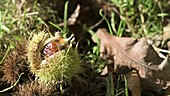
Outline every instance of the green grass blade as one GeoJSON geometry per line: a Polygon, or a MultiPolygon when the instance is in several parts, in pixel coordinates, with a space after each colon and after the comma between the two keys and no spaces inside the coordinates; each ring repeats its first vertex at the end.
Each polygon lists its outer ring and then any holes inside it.
{"type": "Polygon", "coordinates": [[[67,32],[67,19],[68,7],[69,2],[68,0],[65,4],[64,9],[64,22],[63,33],[63,37],[66,38],[67,32]]]}
{"type": "Polygon", "coordinates": [[[116,91],[115,95],[118,96],[117,94],[118,94],[119,83],[120,79],[120,75],[119,74],[116,87],[116,91]]]}
{"type": "Polygon", "coordinates": [[[115,27],[115,14],[112,10],[111,15],[111,26],[114,32],[116,33],[117,31],[115,27]]]}
{"type": "Polygon", "coordinates": [[[114,96],[114,85],[113,76],[112,72],[110,72],[108,73],[107,84],[107,96],[114,96]]]}
{"type": "Polygon", "coordinates": [[[128,91],[128,85],[127,80],[125,75],[124,74],[125,86],[125,96],[129,96],[128,91]]]}
{"type": "Polygon", "coordinates": [[[93,30],[89,29],[88,30],[88,31],[91,35],[94,40],[95,38],[95,40],[99,47],[99,44],[100,46],[99,39],[93,30]]]}
{"type": "Polygon", "coordinates": [[[118,28],[117,35],[117,36],[121,37],[123,33],[123,32],[125,29],[125,25],[124,21],[121,20],[118,28]]]}
{"type": "Polygon", "coordinates": [[[61,31],[63,31],[58,25],[51,22],[48,23],[55,27],[61,31]]]}
{"type": "Polygon", "coordinates": [[[113,30],[112,32],[111,26],[109,22],[106,17],[102,14],[103,10],[104,9],[100,9],[99,12],[100,16],[105,20],[108,26],[110,34],[113,35],[113,30]]]}
{"type": "Polygon", "coordinates": [[[1,65],[7,56],[11,48],[9,46],[8,48],[5,53],[5,54],[0,62],[1,65]]]}

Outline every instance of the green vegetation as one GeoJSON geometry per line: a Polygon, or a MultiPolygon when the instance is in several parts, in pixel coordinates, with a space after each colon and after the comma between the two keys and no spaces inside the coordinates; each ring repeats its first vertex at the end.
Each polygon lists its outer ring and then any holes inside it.
{"type": "MultiPolygon", "coordinates": [[[[0,40],[0,58],[4,58],[6,57],[6,55],[3,57],[4,52],[7,55],[10,50],[15,48],[16,46],[15,44],[23,39],[28,39],[28,37],[32,34],[34,30],[39,30],[39,28],[45,25],[46,25],[44,21],[40,18],[40,14],[38,10],[38,6],[37,3],[32,1],[28,2],[24,0],[23,1],[13,0],[1,0],[0,3],[0,40]]],[[[5,59],[2,59],[1,63],[2,61],[5,59]]]]}
{"type": "MultiPolygon", "coordinates": [[[[129,96],[126,79],[125,76],[114,77],[113,73],[109,73],[107,78],[99,76],[108,61],[103,60],[100,56],[100,42],[97,37],[95,33],[97,29],[103,27],[107,29],[110,34],[120,37],[134,37],[139,38],[143,37],[151,39],[157,35],[162,36],[164,27],[168,21],[169,13],[169,5],[170,5],[168,0],[105,0],[101,0],[104,4],[108,5],[105,7],[101,6],[97,0],[92,1],[90,0],[80,1],[62,0],[64,1],[56,0],[57,1],[47,0],[42,1],[40,0],[0,0],[0,68],[1,66],[0,74],[2,78],[5,74],[3,69],[8,59],[10,54],[19,54],[14,51],[19,46],[18,43],[22,45],[21,41],[30,41],[38,33],[42,34],[43,36],[37,38],[33,41],[31,45],[25,44],[25,50],[27,46],[32,52],[24,61],[17,62],[17,58],[12,58],[15,63],[14,65],[22,69],[17,69],[17,72],[21,73],[23,72],[28,74],[26,79],[31,78],[29,81],[36,80],[34,76],[30,76],[30,74],[35,75],[39,77],[44,76],[43,79],[46,78],[45,82],[57,80],[60,81],[58,77],[64,77],[68,79],[71,84],[72,80],[72,75],[80,71],[79,66],[77,68],[76,64],[81,62],[78,60],[80,59],[77,52],[63,55],[65,53],[61,54],[62,59],[58,61],[58,64],[54,64],[52,60],[48,62],[52,62],[50,66],[52,70],[46,69],[46,65],[37,75],[34,68],[34,74],[32,74],[30,69],[28,68],[31,63],[26,60],[34,59],[34,60],[38,59],[34,57],[37,50],[39,46],[39,44],[45,33],[46,32],[54,35],[57,30],[61,31],[64,38],[68,37],[70,34],[74,34],[76,38],[76,44],[72,43],[74,47],[78,43],[77,50],[78,50],[84,64],[80,66],[87,66],[86,63],[90,64],[87,69],[88,69],[92,69],[91,76],[84,73],[77,74],[83,79],[80,84],[85,84],[90,83],[89,87],[99,87],[104,94],[108,96],[129,96]],[[75,17],[76,21],[75,24],[69,25],[68,20],[76,8],[75,4],[79,4],[79,2],[82,9],[79,13],[79,18],[75,17]],[[60,62],[67,72],[67,73],[57,75],[56,70],[61,73],[64,71],[57,69],[60,62]],[[90,12],[87,11],[90,8],[98,11],[92,14],[96,16],[89,17],[90,12]],[[103,82],[93,82],[95,78],[104,78],[103,82]],[[99,19],[103,21],[94,27],[89,27],[94,25],[99,19]],[[64,66],[63,62],[68,64],[73,63],[73,66],[65,65],[64,66]],[[97,43],[92,42],[91,37],[97,41],[97,43]],[[93,3],[100,5],[100,8],[97,6],[93,6],[93,3]],[[24,62],[24,66],[20,66],[20,62],[24,62]],[[104,86],[104,90],[100,87],[104,86]],[[50,72],[55,75],[52,76],[50,72]],[[67,76],[61,76],[59,75],[66,75],[67,76]],[[61,22],[64,25],[60,25],[61,22]],[[37,44],[34,47],[35,42],[37,44]],[[66,61],[61,60],[66,59],[66,61]],[[48,71],[46,75],[44,74],[48,71]],[[88,17],[86,21],[86,17],[88,17]]],[[[18,80],[13,87],[9,88],[13,88],[22,85],[18,80]]],[[[19,79],[24,80],[18,73],[16,77],[17,79],[19,75],[19,79]]],[[[97,91],[89,88],[89,92],[93,91],[95,92],[99,92],[96,88],[97,91]]],[[[57,92],[61,94],[65,94],[67,93],[57,92]]],[[[9,87],[8,82],[5,86],[9,87]]],[[[70,48],[71,52],[76,51],[71,49],[70,48]]],[[[5,82],[9,80],[0,80],[5,82]]],[[[74,95],[80,95],[75,92],[74,95]]],[[[38,78],[44,82],[42,78],[38,78]]],[[[70,89],[75,85],[71,85],[70,89]]],[[[11,67],[12,70],[16,68],[11,67]]],[[[66,87],[66,92],[68,91],[66,87]]],[[[40,61],[37,62],[40,64],[40,61]]],[[[58,58],[57,56],[54,58],[58,58]]]]}

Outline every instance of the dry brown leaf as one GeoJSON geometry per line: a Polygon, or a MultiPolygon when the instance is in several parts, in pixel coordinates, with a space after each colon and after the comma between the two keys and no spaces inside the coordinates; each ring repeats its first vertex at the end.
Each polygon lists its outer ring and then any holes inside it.
{"type": "Polygon", "coordinates": [[[170,68],[168,63],[168,59],[163,60],[163,59],[159,57],[159,56],[152,46],[147,41],[147,39],[143,38],[139,39],[133,38],[124,37],[120,38],[115,36],[111,36],[105,29],[98,29],[97,33],[96,34],[100,41],[100,54],[102,58],[109,60],[110,60],[111,57],[114,65],[114,71],[119,74],[125,74],[132,69],[138,70],[140,76],[142,80],[142,84],[145,89],[153,89],[157,90],[158,89],[165,88],[169,87],[170,82],[170,70],[167,70],[170,68]]]}
{"type": "Polygon", "coordinates": [[[80,10],[80,5],[78,4],[75,10],[68,20],[69,25],[73,25],[76,21],[78,16],[79,16],[80,10]]]}
{"type": "Polygon", "coordinates": [[[163,30],[164,33],[162,37],[163,37],[162,45],[167,44],[168,50],[170,50],[170,23],[168,24],[166,24],[168,25],[164,27],[163,30]]]}
{"type": "MultiPolygon", "coordinates": [[[[75,10],[72,14],[68,19],[67,23],[69,24],[67,25],[74,25],[77,20],[78,17],[80,12],[80,5],[78,4],[75,10]]],[[[64,22],[63,22],[57,25],[61,26],[64,26],[64,22]]]]}

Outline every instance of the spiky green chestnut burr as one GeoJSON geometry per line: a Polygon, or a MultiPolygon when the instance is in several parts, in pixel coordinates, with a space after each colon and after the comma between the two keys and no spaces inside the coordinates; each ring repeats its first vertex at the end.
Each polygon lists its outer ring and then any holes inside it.
{"type": "MultiPolygon", "coordinates": [[[[68,82],[70,81],[72,77],[77,76],[78,72],[79,74],[81,70],[80,63],[80,57],[76,48],[72,48],[72,44],[68,44],[66,48],[59,51],[58,51],[51,56],[47,57],[43,56],[42,53],[43,47],[47,44],[45,43],[49,43],[50,38],[54,38],[52,40],[56,37],[56,39],[61,38],[56,36],[54,37],[45,36],[47,35],[43,32],[42,32],[38,34],[33,36],[28,45],[27,51],[28,60],[30,63],[30,68],[31,72],[35,74],[36,80],[37,80],[41,83],[45,84],[54,85],[58,83],[59,82],[68,82]]],[[[63,39],[66,40],[68,39],[63,39]]],[[[67,40],[66,43],[68,42],[67,40]]],[[[65,46],[64,44],[63,46],[65,46]]]]}
{"type": "Polygon", "coordinates": [[[30,41],[29,42],[27,46],[27,52],[28,62],[31,64],[29,65],[31,70],[33,73],[38,69],[39,69],[41,61],[42,61],[40,45],[41,44],[43,39],[44,39],[45,35],[45,32],[41,32],[37,34],[34,34],[34,35],[30,41]]]}

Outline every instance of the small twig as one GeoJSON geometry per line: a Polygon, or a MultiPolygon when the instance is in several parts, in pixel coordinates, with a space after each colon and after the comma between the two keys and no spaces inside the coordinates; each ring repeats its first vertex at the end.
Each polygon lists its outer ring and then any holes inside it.
{"type": "Polygon", "coordinates": [[[19,81],[21,77],[24,73],[22,72],[19,76],[18,80],[14,83],[15,84],[11,86],[0,91],[0,93],[7,91],[11,89],[16,86],[19,81]]]}
{"type": "Polygon", "coordinates": [[[103,17],[102,19],[92,26],[89,28],[92,29],[96,27],[102,23],[104,19],[103,17]]]}
{"type": "Polygon", "coordinates": [[[161,52],[170,54],[170,51],[163,49],[158,48],[155,46],[152,47],[157,51],[160,51],[161,52]]]}

